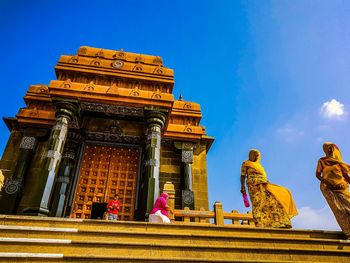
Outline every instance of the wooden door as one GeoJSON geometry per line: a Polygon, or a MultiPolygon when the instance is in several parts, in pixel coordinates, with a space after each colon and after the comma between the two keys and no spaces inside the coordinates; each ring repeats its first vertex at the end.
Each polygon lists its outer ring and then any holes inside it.
{"type": "Polygon", "coordinates": [[[71,217],[87,219],[90,218],[91,212],[93,202],[101,203],[106,202],[111,198],[113,198],[114,194],[118,193],[121,204],[121,209],[119,215],[120,220],[134,220],[134,210],[136,193],[138,169],[140,154],[139,148],[87,145],[84,151],[78,182],[75,195],[71,217]]]}

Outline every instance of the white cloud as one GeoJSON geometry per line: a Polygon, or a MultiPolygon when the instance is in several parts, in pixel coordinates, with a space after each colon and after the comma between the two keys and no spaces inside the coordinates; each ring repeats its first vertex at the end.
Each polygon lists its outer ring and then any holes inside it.
{"type": "Polygon", "coordinates": [[[322,106],[320,112],[323,117],[329,119],[341,119],[341,118],[346,116],[347,112],[345,110],[344,104],[341,103],[335,99],[332,99],[332,100],[325,102],[322,106]]]}
{"type": "Polygon", "coordinates": [[[277,130],[277,134],[278,134],[283,137],[283,139],[287,141],[288,142],[293,142],[299,139],[304,136],[304,132],[288,124],[278,129],[277,130]]]}
{"type": "Polygon", "coordinates": [[[340,229],[332,212],[328,206],[326,206],[320,209],[314,209],[310,207],[302,207],[298,209],[299,215],[292,219],[293,228],[303,229],[324,230],[340,230],[340,229]]]}

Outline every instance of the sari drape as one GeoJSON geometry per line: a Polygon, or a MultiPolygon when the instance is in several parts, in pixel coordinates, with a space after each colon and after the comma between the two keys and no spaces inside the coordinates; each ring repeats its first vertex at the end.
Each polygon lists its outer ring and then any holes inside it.
{"type": "Polygon", "coordinates": [[[350,171],[349,165],[343,162],[341,154],[339,148],[335,144],[331,143],[324,143],[324,146],[323,146],[326,156],[319,159],[316,170],[316,172],[322,174],[322,178],[320,186],[320,189],[332,211],[339,225],[346,236],[350,239],[350,196],[349,189],[348,185],[349,179],[348,175],[350,171]]]}
{"type": "Polygon", "coordinates": [[[260,155],[259,151],[254,149],[249,154],[250,160],[243,162],[240,175],[247,176],[247,183],[249,195],[252,203],[252,213],[254,221],[257,226],[268,227],[284,227],[289,228],[291,227],[291,223],[290,219],[297,214],[297,210],[291,194],[287,188],[274,184],[270,184],[267,180],[266,174],[264,169],[260,163],[260,155]],[[254,158],[253,153],[257,154],[258,158],[254,158]]]}

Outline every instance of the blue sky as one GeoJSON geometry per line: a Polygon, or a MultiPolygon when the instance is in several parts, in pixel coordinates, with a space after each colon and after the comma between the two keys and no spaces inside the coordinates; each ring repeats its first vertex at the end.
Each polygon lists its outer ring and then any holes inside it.
{"type": "MultiPolygon", "coordinates": [[[[350,162],[349,116],[350,106],[350,34],[350,2],[337,0],[261,1],[232,0],[222,1],[103,1],[31,1],[1,0],[0,5],[1,58],[0,77],[2,88],[0,110],[1,116],[14,116],[19,108],[24,106],[22,98],[30,84],[47,83],[56,76],[53,68],[61,54],[74,54],[79,46],[85,45],[155,55],[162,56],[165,66],[175,69],[175,96],[182,94],[184,99],[201,103],[203,115],[202,124],[206,126],[208,134],[217,138],[208,156],[208,166],[210,207],[216,199],[222,201],[225,211],[236,209],[246,212],[239,191],[239,179],[240,165],[247,157],[249,149],[258,148],[262,153],[262,161],[271,182],[283,185],[291,189],[301,215],[293,221],[296,228],[339,229],[320,191],[314,173],[318,158],[322,156],[322,142],[329,141],[336,142],[342,151],[344,160],[350,162]]],[[[0,123],[0,152],[5,146],[9,134],[5,125],[0,123]]]]}

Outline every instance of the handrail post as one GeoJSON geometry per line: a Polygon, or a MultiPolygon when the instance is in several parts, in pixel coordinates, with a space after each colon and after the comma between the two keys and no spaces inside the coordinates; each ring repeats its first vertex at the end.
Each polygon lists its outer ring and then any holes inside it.
{"type": "MultiPolygon", "coordinates": [[[[199,217],[199,223],[206,223],[207,221],[207,219],[205,218],[199,217]]],[[[201,206],[200,211],[203,211],[201,212],[205,213],[205,209],[202,207],[201,206]]]]}
{"type": "Polygon", "coordinates": [[[224,219],[222,203],[218,201],[217,200],[214,204],[215,221],[215,224],[219,226],[223,226],[224,224],[224,219]]]}
{"type": "MultiPolygon", "coordinates": [[[[236,219],[232,219],[232,224],[239,224],[239,220],[235,218],[236,219]]],[[[239,212],[236,210],[232,210],[233,215],[234,214],[239,212]]]]}
{"type": "MultiPolygon", "coordinates": [[[[167,181],[164,185],[163,190],[165,192],[169,195],[168,204],[170,208],[174,211],[175,207],[175,193],[174,184],[173,186],[172,182],[167,181]]],[[[174,219],[174,214],[172,213],[168,213],[169,218],[173,221],[174,219]]]]}
{"type": "MultiPolygon", "coordinates": [[[[191,217],[189,216],[184,216],[183,218],[183,222],[190,222],[191,217]]],[[[190,208],[188,207],[184,207],[184,210],[187,211],[185,212],[190,211],[190,208]]]]}

